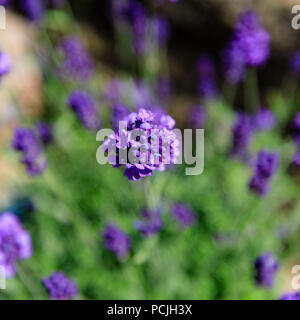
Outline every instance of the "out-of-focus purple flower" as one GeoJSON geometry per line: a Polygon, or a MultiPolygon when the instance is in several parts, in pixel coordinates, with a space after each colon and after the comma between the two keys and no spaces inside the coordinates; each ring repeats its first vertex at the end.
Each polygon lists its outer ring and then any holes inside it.
{"type": "Polygon", "coordinates": [[[53,136],[52,127],[49,125],[43,122],[41,122],[36,125],[36,128],[38,135],[40,138],[44,146],[48,146],[53,140],[53,136]]]}
{"type": "Polygon", "coordinates": [[[201,55],[198,59],[197,63],[198,77],[198,89],[199,95],[204,97],[207,98],[211,98],[215,97],[218,93],[218,92],[216,84],[216,74],[214,62],[212,60],[208,55],[201,55]]]}
{"type": "Polygon", "coordinates": [[[120,102],[116,102],[113,106],[112,113],[112,121],[114,129],[117,130],[119,129],[119,121],[121,121],[126,118],[129,114],[130,112],[127,106],[124,104],[120,102]]]}
{"type": "Polygon", "coordinates": [[[107,225],[103,235],[104,245],[108,250],[113,252],[118,257],[116,258],[122,259],[128,256],[129,252],[131,248],[131,241],[129,236],[123,231],[116,226],[111,224],[110,224],[108,225],[107,225]]]}
{"type": "Polygon", "coordinates": [[[0,0],[0,5],[5,7],[11,4],[11,0],[0,0]]]}
{"type": "Polygon", "coordinates": [[[49,277],[47,277],[42,280],[42,283],[46,289],[48,293],[50,298],[54,300],[68,300],[74,298],[78,295],[78,288],[75,282],[71,280],[62,272],[55,272],[49,277]]]}
{"type": "Polygon", "coordinates": [[[270,182],[272,177],[276,172],[278,168],[279,162],[279,154],[276,152],[273,153],[266,150],[263,150],[259,152],[254,173],[249,185],[250,190],[260,196],[264,196],[269,192],[270,188],[270,182]]]}
{"type": "Polygon", "coordinates": [[[275,126],[276,122],[276,118],[273,112],[270,110],[266,108],[262,108],[254,117],[254,126],[256,130],[261,131],[266,131],[270,130],[275,126]]]}
{"type": "Polygon", "coordinates": [[[74,90],[70,95],[68,100],[68,104],[70,108],[74,111],[84,127],[90,130],[98,130],[100,127],[99,113],[96,107],[95,101],[86,93],[82,91],[78,90],[74,90]]]}
{"type": "Polygon", "coordinates": [[[61,66],[61,70],[64,75],[69,78],[77,80],[83,82],[89,80],[93,73],[94,68],[93,67],[93,61],[84,47],[80,39],[76,37],[72,36],[64,40],[61,45],[62,50],[64,55],[64,59],[61,66]]]}
{"type": "Polygon", "coordinates": [[[28,259],[31,257],[32,253],[31,237],[29,233],[23,229],[22,225],[19,220],[14,214],[7,212],[0,214],[0,265],[5,268],[6,276],[10,278],[14,276],[16,272],[16,264],[18,260],[28,259]]]}
{"type": "Polygon", "coordinates": [[[234,40],[232,41],[231,41],[229,45],[224,51],[223,56],[223,60],[225,77],[228,82],[232,84],[234,84],[238,83],[244,79],[246,66],[245,63],[245,57],[244,52],[240,46],[238,41],[234,40]]]}
{"type": "Polygon", "coordinates": [[[11,61],[10,57],[6,54],[2,52],[0,52],[0,78],[7,74],[11,69],[11,61]]]}
{"type": "Polygon", "coordinates": [[[196,217],[194,212],[191,207],[183,203],[177,203],[173,205],[172,213],[176,221],[180,227],[185,228],[192,226],[196,221],[196,217]]]}
{"type": "Polygon", "coordinates": [[[260,196],[264,196],[269,192],[270,188],[270,186],[268,180],[256,174],[251,179],[249,185],[249,189],[255,193],[260,196]]]}
{"type": "Polygon", "coordinates": [[[232,145],[231,154],[234,156],[239,156],[244,157],[247,151],[247,149],[251,141],[253,132],[253,127],[251,119],[249,116],[242,113],[240,113],[234,126],[232,131],[233,137],[233,141],[232,145]]]}
{"type": "Polygon", "coordinates": [[[245,55],[245,60],[246,64],[250,66],[257,67],[264,64],[268,58],[270,54],[270,35],[263,27],[260,23],[259,18],[253,10],[249,10],[240,16],[235,29],[235,35],[239,42],[239,44],[245,55]]]}
{"type": "Polygon", "coordinates": [[[191,110],[189,118],[189,126],[194,129],[202,129],[204,128],[207,117],[207,112],[206,108],[200,105],[194,105],[191,110]]]}
{"type": "Polygon", "coordinates": [[[170,98],[172,93],[172,87],[171,83],[169,79],[163,77],[159,77],[156,82],[156,93],[159,101],[163,102],[163,103],[167,102],[170,98]]]}
{"type": "Polygon", "coordinates": [[[157,15],[152,19],[151,24],[151,26],[154,37],[154,38],[158,44],[158,45],[162,47],[166,45],[169,35],[169,27],[168,23],[162,16],[158,15],[157,15]]]}
{"type": "Polygon", "coordinates": [[[150,89],[147,83],[138,80],[131,86],[130,91],[133,106],[134,106],[135,109],[145,108],[144,107],[150,108],[153,103],[153,97],[150,89]]]}
{"type": "Polygon", "coordinates": [[[296,292],[292,292],[286,293],[280,297],[280,300],[300,300],[300,291],[296,292]]]}
{"type": "Polygon", "coordinates": [[[272,253],[264,253],[257,258],[254,264],[255,272],[255,278],[257,285],[262,286],[268,287],[272,287],[273,285],[275,276],[279,268],[279,263],[278,261],[272,253]]]}
{"type": "Polygon", "coordinates": [[[270,178],[275,174],[278,168],[279,162],[279,154],[276,152],[273,153],[266,150],[263,150],[259,152],[256,165],[256,171],[259,176],[269,179],[270,178]]]}
{"type": "Polygon", "coordinates": [[[228,82],[235,84],[239,82],[244,78],[246,66],[258,67],[264,64],[270,55],[270,35],[262,26],[256,13],[252,10],[248,10],[240,16],[234,30],[234,34],[227,48],[224,50],[223,57],[225,76],[228,82]]]}
{"type": "Polygon", "coordinates": [[[293,163],[294,164],[298,167],[300,167],[300,152],[298,152],[294,158],[293,163]]]}
{"type": "Polygon", "coordinates": [[[111,164],[115,167],[119,167],[126,164],[126,168],[124,174],[130,180],[138,180],[143,177],[147,176],[151,176],[154,170],[164,171],[166,164],[174,164],[180,153],[179,142],[175,133],[170,130],[174,127],[175,121],[169,116],[165,114],[157,114],[145,109],[141,109],[136,113],[132,113],[122,120],[127,122],[127,129],[121,131],[121,135],[117,132],[105,140],[103,145],[104,151],[108,153],[108,157],[111,164]]]}
{"type": "Polygon", "coordinates": [[[121,101],[123,95],[124,87],[125,87],[123,82],[121,80],[117,79],[111,79],[107,84],[104,90],[104,97],[110,101],[108,102],[116,103],[121,101]]]}
{"type": "Polygon", "coordinates": [[[37,137],[36,137],[34,133],[31,129],[23,128],[16,128],[13,135],[12,146],[15,150],[23,153],[23,157],[21,162],[26,165],[27,172],[30,176],[34,176],[43,173],[47,166],[47,160],[45,156],[42,148],[37,137]]]}
{"type": "Polygon", "coordinates": [[[30,20],[35,21],[33,22],[38,21],[42,19],[44,14],[45,10],[44,4],[42,0],[21,0],[21,6],[24,11],[30,20]]]}
{"type": "Polygon", "coordinates": [[[162,227],[162,223],[161,214],[159,210],[152,211],[144,209],[142,212],[142,216],[143,220],[140,220],[136,221],[134,225],[137,230],[140,231],[143,236],[148,237],[158,233],[160,231],[162,227]]]}
{"type": "Polygon", "coordinates": [[[295,52],[292,54],[291,54],[289,63],[290,65],[290,69],[293,74],[297,76],[300,76],[300,50],[299,52],[295,52]]]}

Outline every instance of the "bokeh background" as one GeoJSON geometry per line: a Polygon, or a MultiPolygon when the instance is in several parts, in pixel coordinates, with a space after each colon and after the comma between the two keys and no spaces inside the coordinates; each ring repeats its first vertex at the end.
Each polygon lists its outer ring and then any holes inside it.
{"type": "MultiPolygon", "coordinates": [[[[299,247],[300,221],[299,183],[300,165],[295,159],[298,149],[295,132],[295,118],[300,106],[299,81],[300,70],[291,65],[291,56],[300,49],[300,32],[291,28],[291,9],[298,1],[278,0],[243,1],[221,0],[136,1],[143,9],[136,14],[120,14],[119,4],[127,5],[128,1],[106,0],[42,1],[44,8],[37,8],[38,1],[21,1],[5,1],[7,16],[6,30],[0,30],[0,50],[11,58],[11,67],[9,73],[1,75],[0,92],[0,211],[15,214],[32,237],[32,256],[28,259],[17,261],[16,274],[6,282],[7,290],[0,290],[0,299],[49,299],[47,292],[41,281],[56,271],[62,271],[78,285],[77,299],[278,299],[286,292],[291,292],[292,267],[300,263],[299,247]],[[122,113],[116,106],[117,102],[126,105],[128,113],[142,107],[154,110],[162,109],[176,120],[176,128],[205,128],[205,170],[201,176],[185,176],[185,165],[171,167],[137,181],[129,181],[121,168],[98,165],[95,152],[100,145],[96,140],[96,131],[83,125],[81,116],[68,106],[68,97],[74,89],[88,92],[94,99],[95,112],[88,116],[100,118],[101,127],[110,128],[122,113]],[[227,80],[224,64],[224,50],[232,40],[239,17],[249,9],[256,13],[270,38],[270,54],[261,65],[248,67],[243,78],[233,83],[227,80]],[[48,146],[43,147],[43,155],[47,158],[48,166],[41,174],[30,176],[12,144],[15,128],[34,128],[42,122],[50,126],[53,136],[48,146]],[[259,195],[249,189],[249,183],[254,173],[257,154],[262,148],[279,153],[280,161],[267,194],[259,195]],[[121,259],[108,249],[103,240],[103,233],[108,223],[116,225],[131,238],[131,247],[127,255],[121,259]],[[280,265],[274,272],[265,268],[274,280],[273,286],[259,284],[256,279],[255,260],[266,252],[272,253],[280,265]],[[161,211],[162,227],[146,238],[136,227],[144,208],[161,211]],[[274,118],[264,127],[247,129],[248,121],[239,123],[238,116],[241,112],[253,121],[261,109],[270,111],[274,118]],[[183,203],[193,211],[196,221],[184,229],[171,209],[178,202],[183,203]],[[83,47],[65,52],[62,43],[70,37],[76,37],[83,47]],[[200,87],[203,80],[213,83],[215,93],[207,96],[200,87]],[[233,155],[231,151],[238,138],[243,154],[233,155]],[[82,50],[86,50],[91,66],[89,71],[82,50]],[[64,70],[68,53],[71,67],[64,70]],[[203,68],[199,67],[201,59],[206,61],[203,68]]],[[[0,233],[0,253],[8,250],[0,233]]]]}

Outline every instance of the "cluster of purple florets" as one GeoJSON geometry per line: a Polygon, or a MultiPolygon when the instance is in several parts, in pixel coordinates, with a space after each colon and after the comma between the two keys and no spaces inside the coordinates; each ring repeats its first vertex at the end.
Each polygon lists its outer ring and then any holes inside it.
{"type": "Polygon", "coordinates": [[[272,178],[276,172],[278,168],[279,162],[279,154],[276,152],[273,153],[266,150],[263,150],[259,152],[257,159],[253,177],[252,178],[249,185],[250,190],[257,194],[257,195],[262,196],[266,195],[269,191],[270,187],[270,183],[272,178]]]}
{"type": "Polygon", "coordinates": [[[165,171],[165,164],[174,164],[179,154],[179,142],[175,134],[171,130],[175,125],[174,119],[165,114],[154,113],[149,110],[141,109],[136,113],[132,113],[123,119],[127,125],[125,129],[114,134],[106,139],[103,145],[104,150],[108,153],[108,158],[115,168],[124,165],[126,168],[124,174],[130,180],[138,180],[146,176],[151,176],[154,170],[165,171]],[[130,161],[130,152],[135,157],[135,161],[130,161]]]}
{"type": "Polygon", "coordinates": [[[13,214],[8,212],[0,213],[0,265],[4,267],[7,277],[13,277],[16,272],[16,265],[19,260],[29,259],[32,254],[32,250],[31,237],[29,233],[24,229],[21,223],[17,217],[13,214]]]}
{"type": "Polygon", "coordinates": [[[255,272],[255,277],[256,283],[260,286],[270,287],[273,286],[275,276],[279,268],[279,263],[278,261],[273,254],[268,252],[261,255],[257,258],[254,264],[255,272]]]}
{"type": "MultiPolygon", "coordinates": [[[[41,124],[39,124],[37,131],[29,128],[23,128],[17,127],[14,131],[12,143],[12,147],[17,151],[23,154],[21,161],[26,167],[27,173],[31,176],[35,176],[40,174],[44,172],[47,167],[47,159],[44,152],[43,143],[48,143],[50,137],[49,132],[45,133],[41,127],[41,124]],[[41,136],[38,135],[41,134],[41,136]]],[[[47,125],[47,130],[50,130],[47,125]]]]}
{"type": "Polygon", "coordinates": [[[78,90],[74,90],[70,95],[68,99],[68,104],[70,108],[74,111],[84,127],[90,130],[96,130],[100,129],[100,122],[99,113],[95,102],[93,98],[88,94],[82,91],[78,90]]]}
{"type": "Polygon", "coordinates": [[[79,38],[72,36],[74,37],[69,37],[64,40],[61,44],[61,48],[63,52],[64,59],[60,67],[60,71],[62,72],[62,75],[68,78],[82,82],[88,81],[92,75],[94,70],[92,58],[89,55],[84,46],[79,38]]]}
{"type": "Polygon", "coordinates": [[[74,298],[78,295],[78,288],[76,284],[76,283],[71,280],[62,272],[54,272],[51,276],[43,279],[42,282],[48,293],[50,298],[54,300],[68,300],[74,298]]]}
{"type": "Polygon", "coordinates": [[[250,10],[241,15],[235,27],[233,38],[224,53],[225,76],[228,81],[232,83],[236,83],[241,81],[244,78],[246,67],[258,67],[264,64],[270,55],[270,38],[269,34],[262,26],[257,15],[254,11],[250,10]]]}

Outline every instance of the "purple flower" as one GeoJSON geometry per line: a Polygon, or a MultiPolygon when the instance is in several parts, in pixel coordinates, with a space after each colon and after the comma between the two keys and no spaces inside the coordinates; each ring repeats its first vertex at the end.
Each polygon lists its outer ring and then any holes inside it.
{"type": "Polygon", "coordinates": [[[298,112],[292,122],[291,128],[292,130],[293,137],[296,143],[299,147],[300,149],[300,112],[298,112]]]}
{"type": "Polygon", "coordinates": [[[7,74],[11,69],[11,61],[10,57],[6,54],[2,52],[0,52],[0,78],[7,74]]]}
{"type": "Polygon", "coordinates": [[[48,146],[53,140],[53,136],[52,127],[45,123],[41,122],[36,125],[36,128],[38,135],[40,138],[44,146],[48,146]]]}
{"type": "Polygon", "coordinates": [[[269,179],[275,174],[278,168],[279,162],[279,154],[276,152],[273,153],[266,150],[263,150],[259,152],[256,165],[256,173],[260,176],[269,179]]]}
{"type": "Polygon", "coordinates": [[[157,41],[158,45],[162,47],[165,46],[169,36],[169,27],[168,23],[162,16],[158,15],[157,15],[152,19],[151,24],[152,30],[154,37],[155,40],[157,41]]]}
{"type": "Polygon", "coordinates": [[[249,184],[249,188],[255,193],[260,196],[266,195],[269,191],[270,182],[272,177],[276,172],[278,168],[279,162],[279,154],[276,152],[273,153],[266,150],[261,150],[258,155],[255,169],[254,174],[249,184]]]}
{"type": "Polygon", "coordinates": [[[31,257],[32,253],[31,237],[29,233],[23,229],[22,225],[19,220],[14,214],[7,212],[0,214],[0,265],[4,267],[7,277],[13,277],[16,272],[16,264],[18,260],[28,259],[31,257]]]}
{"type": "Polygon", "coordinates": [[[161,214],[159,210],[152,211],[144,209],[142,212],[142,216],[143,220],[140,220],[136,221],[134,225],[137,230],[140,231],[143,236],[148,237],[158,233],[160,231],[162,227],[162,223],[161,214]]]}
{"type": "Polygon", "coordinates": [[[183,203],[175,203],[173,207],[172,213],[176,221],[179,225],[180,227],[185,228],[192,226],[195,222],[196,221],[196,217],[194,212],[191,207],[183,203]]]}
{"type": "Polygon", "coordinates": [[[223,60],[225,77],[228,82],[232,84],[234,84],[238,83],[244,79],[246,66],[245,63],[245,57],[244,52],[241,47],[240,48],[239,42],[234,39],[234,40],[230,42],[229,46],[224,50],[223,55],[223,60]]]}
{"type": "Polygon", "coordinates": [[[11,0],[0,0],[0,5],[5,6],[5,7],[11,4],[11,0]]]}
{"type": "Polygon", "coordinates": [[[292,55],[291,53],[289,64],[290,62],[290,69],[293,74],[297,76],[300,76],[300,51],[296,52],[295,51],[292,55]]]}
{"type": "Polygon", "coordinates": [[[90,130],[98,130],[100,127],[99,113],[96,107],[95,101],[86,93],[82,91],[78,90],[74,90],[70,95],[68,100],[68,104],[70,108],[74,111],[84,127],[90,130]]]}
{"type": "Polygon", "coordinates": [[[292,292],[286,293],[282,296],[281,296],[280,300],[300,300],[300,291],[296,292],[292,292]]]}
{"type": "Polygon", "coordinates": [[[89,80],[93,73],[93,63],[91,58],[84,47],[80,39],[76,37],[69,37],[62,42],[61,47],[64,55],[64,59],[61,66],[61,70],[66,77],[77,80],[83,82],[89,80]]]}
{"type": "Polygon", "coordinates": [[[115,130],[118,130],[119,126],[119,121],[121,121],[128,116],[130,112],[127,106],[124,104],[120,102],[116,102],[113,106],[112,113],[112,120],[113,126],[115,130]]]}
{"type": "Polygon", "coordinates": [[[42,148],[37,138],[34,133],[31,129],[23,128],[16,128],[13,135],[12,146],[15,150],[23,153],[23,157],[21,161],[27,167],[27,172],[30,176],[34,176],[43,173],[47,166],[47,160],[45,156],[42,148]]]}
{"type": "Polygon", "coordinates": [[[201,55],[198,59],[197,63],[198,77],[198,89],[199,95],[204,97],[207,98],[212,98],[217,95],[218,92],[215,79],[216,77],[216,73],[214,64],[212,60],[209,56],[205,55],[201,55]]]}
{"type": "Polygon", "coordinates": [[[294,158],[293,163],[298,167],[300,167],[300,152],[298,152],[294,158]]]}
{"type": "Polygon", "coordinates": [[[272,253],[264,253],[257,258],[254,264],[255,274],[255,278],[257,285],[262,286],[268,287],[272,287],[273,285],[274,279],[277,272],[279,268],[279,263],[278,261],[272,253]]]}
{"type": "Polygon", "coordinates": [[[43,18],[44,12],[45,10],[44,5],[42,0],[21,0],[21,6],[24,11],[27,15],[29,19],[35,22],[40,20],[43,18]]]}
{"type": "Polygon", "coordinates": [[[225,76],[228,82],[235,84],[239,82],[244,78],[246,66],[258,67],[264,64],[270,55],[270,38],[269,34],[262,26],[257,15],[254,11],[250,10],[240,16],[234,30],[234,34],[227,48],[224,50],[223,57],[225,76]]]}
{"type": "Polygon", "coordinates": [[[129,253],[131,246],[131,241],[129,236],[115,225],[111,224],[107,225],[103,235],[104,245],[105,246],[107,250],[112,251],[118,257],[116,258],[122,259],[126,257],[129,253]]]}
{"type": "Polygon", "coordinates": [[[174,119],[163,113],[157,113],[145,109],[141,109],[136,113],[129,114],[127,118],[123,119],[127,124],[127,128],[124,128],[121,132],[117,132],[105,140],[103,146],[104,150],[107,154],[110,162],[114,167],[118,167],[125,165],[126,168],[124,174],[130,180],[138,180],[143,177],[147,176],[151,176],[154,170],[164,171],[166,164],[174,164],[180,152],[179,143],[176,134],[171,131],[175,124],[174,119]]]}
{"type": "Polygon", "coordinates": [[[207,118],[207,113],[206,108],[200,105],[194,105],[191,110],[189,118],[189,126],[194,129],[203,129],[207,118]]]}
{"type": "Polygon", "coordinates": [[[50,298],[54,300],[68,300],[74,298],[78,295],[78,288],[76,284],[71,280],[62,272],[55,272],[49,277],[47,277],[42,280],[42,283],[46,289],[48,293],[50,298]]]}
{"type": "Polygon", "coordinates": [[[262,131],[266,131],[270,130],[274,127],[276,122],[276,118],[273,112],[270,110],[266,108],[263,108],[255,115],[254,120],[254,126],[256,130],[262,131]]]}
{"type": "Polygon", "coordinates": [[[233,139],[231,154],[234,156],[240,156],[244,157],[247,151],[247,149],[251,141],[253,132],[253,128],[251,118],[247,115],[240,113],[234,126],[232,131],[233,139]]]}
{"type": "Polygon", "coordinates": [[[255,193],[260,196],[264,196],[269,192],[270,188],[268,180],[258,175],[254,175],[251,179],[249,185],[249,189],[255,193]]]}
{"type": "Polygon", "coordinates": [[[172,93],[172,87],[171,83],[169,79],[163,77],[159,77],[156,82],[156,93],[159,101],[163,102],[163,103],[167,102],[170,98],[172,93]]]}
{"type": "Polygon", "coordinates": [[[240,17],[235,28],[235,36],[240,46],[243,51],[245,56],[245,60],[246,64],[250,66],[257,67],[264,64],[268,58],[270,54],[270,36],[268,32],[264,29],[260,23],[259,18],[255,12],[250,9],[240,16],[240,17]]]}

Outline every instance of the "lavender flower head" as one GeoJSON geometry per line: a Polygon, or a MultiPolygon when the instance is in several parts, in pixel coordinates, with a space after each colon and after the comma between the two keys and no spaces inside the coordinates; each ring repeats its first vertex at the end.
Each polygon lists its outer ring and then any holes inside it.
{"type": "Polygon", "coordinates": [[[154,17],[151,22],[152,31],[154,36],[154,38],[158,44],[158,45],[162,47],[165,46],[169,37],[169,32],[170,32],[168,23],[162,16],[158,15],[154,17]]]}
{"type": "Polygon", "coordinates": [[[10,57],[6,54],[2,52],[0,52],[0,78],[7,74],[11,69],[11,61],[10,57]]]}
{"type": "Polygon", "coordinates": [[[195,213],[194,212],[191,207],[183,203],[177,203],[173,205],[172,213],[176,221],[181,228],[186,228],[191,226],[195,223],[196,219],[195,213]]]}
{"type": "Polygon", "coordinates": [[[116,131],[119,127],[119,121],[121,121],[128,116],[130,112],[127,106],[124,104],[120,102],[116,102],[113,106],[112,111],[112,119],[113,127],[116,131]]]}
{"type": "Polygon", "coordinates": [[[218,92],[216,84],[216,75],[215,66],[213,60],[207,55],[201,55],[198,59],[197,63],[198,77],[198,89],[199,95],[204,97],[207,98],[212,98],[216,96],[218,92]]]}
{"type": "Polygon", "coordinates": [[[129,236],[115,225],[109,224],[106,228],[103,235],[104,245],[105,246],[107,250],[111,251],[118,257],[116,258],[122,259],[126,257],[129,253],[131,246],[131,241],[129,236]]]}
{"type": "Polygon", "coordinates": [[[126,168],[124,174],[130,180],[138,180],[143,177],[147,176],[151,176],[154,170],[165,171],[165,164],[174,164],[180,153],[179,142],[175,134],[171,130],[176,123],[169,115],[163,114],[159,115],[149,110],[141,109],[136,113],[131,113],[127,118],[123,119],[128,126],[120,130],[106,139],[103,144],[103,149],[108,154],[108,158],[111,164],[115,167],[119,167],[125,165],[126,168]]]}
{"type": "Polygon", "coordinates": [[[27,168],[27,172],[30,176],[34,176],[43,173],[47,166],[47,161],[40,143],[38,139],[34,133],[31,129],[23,128],[16,128],[13,135],[12,146],[15,150],[23,153],[23,157],[21,161],[27,168]]]}
{"type": "Polygon", "coordinates": [[[278,168],[279,162],[279,154],[276,152],[273,153],[266,150],[261,150],[258,155],[256,165],[253,176],[249,184],[249,188],[255,193],[260,196],[266,195],[269,191],[270,182],[273,176],[276,172],[278,168]]]}
{"type": "Polygon", "coordinates": [[[254,126],[256,130],[261,131],[268,131],[272,129],[275,126],[276,122],[276,118],[273,112],[270,110],[266,108],[263,108],[255,115],[254,120],[254,126]]]}
{"type": "Polygon", "coordinates": [[[242,113],[240,113],[237,119],[232,131],[233,139],[231,153],[234,156],[240,156],[244,157],[247,151],[249,145],[252,139],[253,131],[253,127],[251,119],[249,116],[242,113]]]}
{"type": "Polygon", "coordinates": [[[255,12],[250,9],[240,16],[235,29],[236,36],[236,40],[243,51],[245,56],[245,61],[247,65],[251,66],[256,67],[260,66],[264,64],[268,58],[270,54],[270,36],[268,32],[264,29],[260,23],[259,18],[255,12]]]}
{"type": "Polygon", "coordinates": [[[296,292],[292,292],[286,293],[282,296],[281,296],[280,300],[300,300],[300,291],[296,292]]]}
{"type": "Polygon", "coordinates": [[[98,130],[100,127],[99,113],[96,107],[95,101],[86,93],[82,91],[78,90],[74,90],[70,95],[68,99],[68,104],[70,108],[74,111],[84,127],[90,130],[98,130]]]}
{"type": "Polygon", "coordinates": [[[7,212],[0,214],[0,265],[5,267],[6,275],[8,277],[13,277],[16,272],[16,264],[18,260],[28,259],[31,257],[32,253],[31,237],[29,233],[23,229],[22,225],[19,220],[14,214],[7,212]]]}
{"type": "Polygon", "coordinates": [[[136,221],[134,225],[137,230],[145,237],[149,237],[156,234],[160,231],[162,227],[162,223],[161,214],[159,210],[152,211],[144,209],[142,212],[142,218],[144,219],[136,221]]]}
{"type": "Polygon", "coordinates": [[[254,264],[255,272],[255,278],[257,285],[262,286],[268,287],[272,287],[273,285],[275,276],[279,268],[279,263],[272,253],[264,253],[257,258],[254,264]]]}
{"type": "Polygon", "coordinates": [[[43,0],[21,0],[21,6],[24,11],[27,15],[30,20],[34,22],[41,20],[43,17],[45,10],[43,2],[43,0]]]}
{"type": "Polygon", "coordinates": [[[36,125],[36,128],[38,135],[44,146],[48,146],[53,140],[53,136],[52,127],[45,123],[41,122],[36,125]]]}
{"type": "Polygon", "coordinates": [[[300,168],[300,152],[298,152],[294,158],[293,163],[294,164],[298,167],[300,168]]]}
{"type": "Polygon", "coordinates": [[[270,38],[269,34],[262,26],[257,15],[254,11],[250,10],[240,16],[234,30],[234,34],[228,46],[224,51],[223,58],[225,77],[229,83],[235,84],[243,80],[247,66],[256,67],[262,66],[267,60],[270,54],[270,38]]]}
{"type": "Polygon", "coordinates": [[[61,47],[64,55],[64,59],[61,66],[62,74],[71,79],[77,80],[81,82],[84,82],[89,80],[93,73],[93,61],[84,47],[80,39],[76,37],[69,37],[62,42],[61,47]]]}
{"type": "Polygon", "coordinates": [[[43,279],[42,282],[48,293],[50,298],[54,300],[68,300],[74,298],[78,295],[78,288],[76,284],[71,280],[62,272],[54,272],[51,276],[43,279]]]}
{"type": "Polygon", "coordinates": [[[204,128],[207,117],[207,112],[206,108],[200,105],[194,105],[191,110],[189,120],[189,126],[194,129],[202,129],[204,128]]]}
{"type": "Polygon", "coordinates": [[[292,73],[296,76],[300,76],[300,51],[296,52],[293,52],[295,53],[291,54],[289,63],[290,65],[290,69],[292,73]]]}

